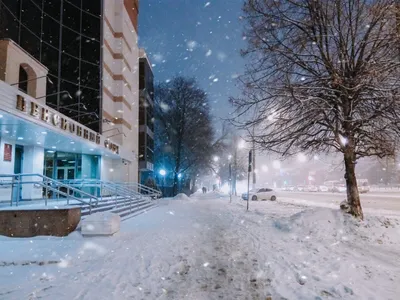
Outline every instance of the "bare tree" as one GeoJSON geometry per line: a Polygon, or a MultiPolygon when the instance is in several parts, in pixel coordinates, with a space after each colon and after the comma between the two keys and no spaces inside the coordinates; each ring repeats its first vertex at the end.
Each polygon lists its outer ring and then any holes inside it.
{"type": "Polygon", "coordinates": [[[236,125],[249,128],[255,124],[258,129],[254,135],[255,142],[264,149],[287,156],[302,152],[324,152],[337,151],[343,154],[349,213],[359,218],[363,218],[356,177],[355,168],[358,159],[367,156],[387,157],[393,156],[400,132],[399,71],[399,8],[395,0],[246,0],[244,7],[245,30],[248,46],[242,53],[249,62],[246,73],[240,80],[243,87],[243,97],[232,100],[237,109],[236,117],[252,113],[257,105],[256,117],[236,125]]]}
{"type": "Polygon", "coordinates": [[[213,140],[214,134],[208,101],[206,93],[198,87],[195,80],[181,77],[177,77],[168,83],[163,83],[158,85],[155,91],[156,125],[157,144],[156,145],[156,159],[164,164],[168,164],[172,170],[173,176],[173,193],[176,194],[178,190],[179,174],[195,174],[200,169],[206,167],[210,161],[211,163],[214,146],[213,140]]]}

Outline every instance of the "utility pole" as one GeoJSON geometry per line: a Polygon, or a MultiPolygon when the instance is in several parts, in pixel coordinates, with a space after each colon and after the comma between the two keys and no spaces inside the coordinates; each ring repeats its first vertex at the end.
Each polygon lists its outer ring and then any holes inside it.
{"type": "Polygon", "coordinates": [[[255,125],[253,125],[253,129],[252,144],[252,167],[253,181],[252,188],[255,189],[256,187],[256,169],[255,146],[255,141],[254,137],[255,131],[255,125]]]}
{"type": "Polygon", "coordinates": [[[252,150],[249,151],[248,168],[248,181],[247,198],[247,211],[249,210],[250,186],[250,175],[252,171],[253,167],[252,165],[253,159],[252,150]]]}

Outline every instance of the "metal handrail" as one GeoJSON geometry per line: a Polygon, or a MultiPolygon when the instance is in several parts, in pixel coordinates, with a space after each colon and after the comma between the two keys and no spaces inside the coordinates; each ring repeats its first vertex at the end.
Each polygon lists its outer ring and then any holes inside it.
{"type": "MultiPolygon", "coordinates": [[[[57,194],[57,199],[61,195],[67,197],[67,204],[69,204],[69,200],[72,199],[85,204],[89,206],[89,215],[91,212],[92,207],[98,206],[99,199],[95,196],[73,187],[60,181],[55,180],[51,178],[37,173],[27,174],[22,173],[20,174],[0,174],[0,178],[11,178],[11,181],[7,182],[0,182],[0,185],[10,185],[10,183],[13,188],[16,184],[18,186],[17,190],[16,205],[18,206],[20,195],[20,185],[27,184],[36,184],[46,189],[46,196],[49,189],[57,194]],[[41,181],[37,181],[33,180],[27,181],[22,181],[22,177],[38,177],[44,179],[41,181]],[[70,194],[71,191],[80,194],[81,198],[76,197],[70,194]],[[67,188],[67,193],[63,192],[58,189],[61,187],[67,188]],[[88,199],[89,197],[89,202],[82,199],[85,195],[88,199]],[[91,203],[93,198],[95,200],[95,204],[91,203]],[[57,185],[57,188],[52,187],[57,185]]],[[[10,205],[13,206],[13,194],[14,190],[12,190],[12,194],[11,201],[10,205]]],[[[45,204],[47,207],[47,199],[45,196],[45,204]]]]}
{"type": "Polygon", "coordinates": [[[144,195],[148,195],[152,196],[152,195],[156,196],[160,196],[162,195],[161,191],[157,190],[141,184],[137,183],[127,182],[123,182],[125,183],[120,183],[127,186],[132,187],[139,190],[139,193],[143,194],[140,192],[143,191],[148,192],[148,193],[144,195]]]}
{"type": "MultiPolygon", "coordinates": [[[[156,199],[158,205],[158,200],[161,195],[161,192],[147,187],[146,188],[148,192],[143,194],[132,188],[133,185],[129,186],[129,184],[116,182],[104,181],[97,179],[71,179],[62,181],[68,184],[79,188],[92,187],[98,188],[101,201],[103,198],[104,192],[110,192],[111,195],[124,197],[129,200],[129,204],[132,210],[132,205],[135,201],[139,200],[143,200],[151,202],[156,199]]],[[[118,205],[117,198],[115,198],[115,202],[116,208],[118,205]]]]}

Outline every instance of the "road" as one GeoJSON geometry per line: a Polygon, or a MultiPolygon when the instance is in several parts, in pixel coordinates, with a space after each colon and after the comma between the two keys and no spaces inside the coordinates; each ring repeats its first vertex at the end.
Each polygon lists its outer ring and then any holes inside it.
{"type": "MultiPolygon", "coordinates": [[[[300,204],[307,202],[307,204],[311,203],[312,205],[319,206],[331,205],[336,207],[346,198],[346,194],[338,193],[302,192],[288,192],[280,191],[278,197],[284,201],[300,204]]],[[[361,194],[361,200],[363,208],[367,211],[382,210],[386,210],[393,211],[400,214],[400,192],[396,193],[394,192],[390,193],[380,192],[371,192],[366,194],[361,194]]]]}

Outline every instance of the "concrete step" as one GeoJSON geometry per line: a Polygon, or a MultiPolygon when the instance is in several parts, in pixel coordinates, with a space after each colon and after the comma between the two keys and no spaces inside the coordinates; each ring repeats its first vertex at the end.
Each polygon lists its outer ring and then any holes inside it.
{"type": "MultiPolygon", "coordinates": [[[[95,208],[92,208],[91,213],[101,212],[108,211],[119,214],[121,218],[138,212],[143,211],[151,207],[157,205],[144,199],[139,199],[131,203],[129,199],[119,199],[116,206],[115,200],[104,202],[106,203],[101,203],[101,207],[99,201],[99,206],[95,208]]],[[[81,211],[81,216],[85,216],[90,214],[89,207],[84,207],[81,211]]]]}
{"type": "MultiPolygon", "coordinates": [[[[125,198],[120,198],[115,200],[113,199],[103,200],[98,202],[98,204],[96,208],[102,208],[100,207],[110,206],[115,205],[113,206],[118,206],[125,203],[129,201],[129,199],[125,198]]],[[[81,205],[77,204],[83,209],[89,209],[89,205],[83,204],[85,205],[81,205]]],[[[132,201],[146,201],[143,199],[137,198],[139,199],[132,199],[132,201]]],[[[92,209],[94,209],[93,206],[92,209]]]]}

